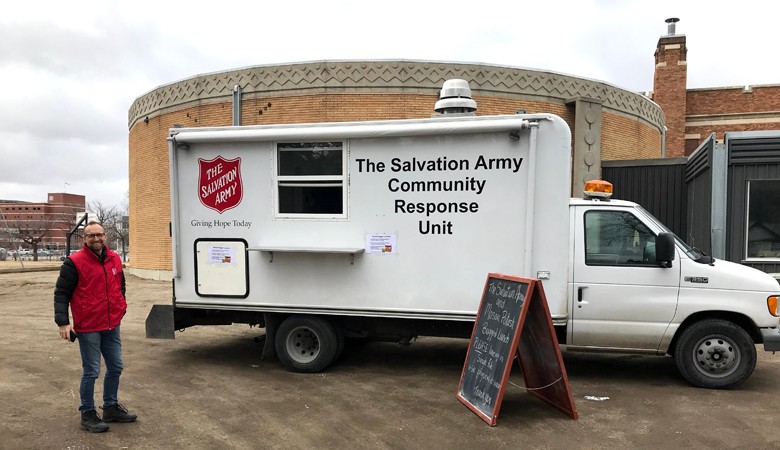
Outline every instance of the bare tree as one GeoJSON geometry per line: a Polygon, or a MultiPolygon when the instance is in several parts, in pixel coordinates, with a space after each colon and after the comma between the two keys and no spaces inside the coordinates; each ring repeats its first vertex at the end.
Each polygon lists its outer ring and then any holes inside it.
{"type": "Polygon", "coordinates": [[[121,245],[117,250],[122,258],[123,261],[126,261],[125,249],[127,244],[129,244],[129,191],[126,191],[123,200],[118,207],[117,211],[120,219],[116,222],[118,226],[116,227],[115,232],[118,240],[121,245]]]}
{"type": "MultiPolygon", "coordinates": [[[[15,249],[16,245],[16,235],[10,227],[2,210],[0,208],[0,219],[2,219],[2,223],[0,223],[0,247],[7,247],[9,249],[15,249]]],[[[1,252],[6,249],[0,248],[0,261],[4,261],[7,255],[7,251],[4,255],[1,252]]]]}
{"type": "Polygon", "coordinates": [[[42,247],[44,242],[52,243],[53,239],[58,241],[54,248],[60,246],[59,237],[63,234],[56,231],[67,231],[73,228],[75,221],[75,216],[79,207],[75,205],[57,205],[55,211],[42,214],[38,212],[26,213],[22,215],[7,216],[0,211],[0,217],[3,221],[0,225],[0,240],[5,237],[6,242],[15,247],[17,242],[31,246],[34,260],[38,260],[39,247],[42,247]]]}
{"type": "MultiPolygon", "coordinates": [[[[77,222],[82,217],[77,215],[81,212],[81,207],[72,206],[67,208],[65,213],[62,214],[59,220],[59,229],[63,230],[66,234],[75,228],[77,222]]],[[[74,246],[69,247],[72,249],[79,247],[78,243],[74,246]]],[[[68,239],[69,240],[75,239],[71,235],[68,239]]],[[[68,244],[66,243],[66,249],[68,244]]]]}
{"type": "Polygon", "coordinates": [[[90,217],[90,221],[94,220],[101,223],[104,227],[109,226],[116,220],[118,209],[116,205],[111,205],[105,204],[98,200],[88,202],[87,207],[88,211],[95,215],[94,217],[90,217]]]}
{"type": "Polygon", "coordinates": [[[16,219],[9,221],[9,228],[18,240],[31,246],[34,261],[38,261],[38,247],[45,237],[51,234],[58,224],[58,220],[47,218],[38,218],[26,220],[16,219]]]}
{"type": "Polygon", "coordinates": [[[88,209],[94,216],[89,220],[95,220],[101,223],[107,236],[106,245],[123,255],[126,245],[129,241],[129,192],[126,192],[124,200],[118,205],[107,205],[98,200],[92,201],[88,203],[88,209]]]}
{"type": "Polygon", "coordinates": [[[89,221],[94,220],[101,223],[106,234],[106,245],[110,248],[115,247],[116,237],[117,222],[121,222],[121,215],[117,206],[105,204],[98,200],[88,202],[87,207],[88,211],[95,216],[94,217],[90,216],[89,221]]]}

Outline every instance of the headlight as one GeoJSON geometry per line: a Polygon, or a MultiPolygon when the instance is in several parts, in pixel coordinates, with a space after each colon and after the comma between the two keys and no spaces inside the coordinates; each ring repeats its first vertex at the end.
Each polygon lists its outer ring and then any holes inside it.
{"type": "Polygon", "coordinates": [[[770,313],[774,316],[778,316],[778,312],[777,308],[778,304],[778,296],[770,296],[767,300],[767,305],[770,313]]]}

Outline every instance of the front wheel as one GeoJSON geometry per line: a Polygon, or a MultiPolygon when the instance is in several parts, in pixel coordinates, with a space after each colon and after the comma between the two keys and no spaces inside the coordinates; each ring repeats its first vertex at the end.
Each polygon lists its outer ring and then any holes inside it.
{"type": "Polygon", "coordinates": [[[289,370],[302,373],[314,373],[323,370],[335,359],[338,348],[338,336],[329,322],[316,316],[302,315],[294,315],[287,318],[279,327],[276,333],[275,350],[282,364],[289,370]]]}
{"type": "Polygon", "coordinates": [[[723,320],[710,319],[697,322],[684,330],[677,343],[675,350],[675,359],[678,369],[687,380],[698,387],[714,389],[733,389],[745,382],[751,375],[755,367],[757,358],[755,346],[751,338],[745,330],[736,324],[723,320]]]}

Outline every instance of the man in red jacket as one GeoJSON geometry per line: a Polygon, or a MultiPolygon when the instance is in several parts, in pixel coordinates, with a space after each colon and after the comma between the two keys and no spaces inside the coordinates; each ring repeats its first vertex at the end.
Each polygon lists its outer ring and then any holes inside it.
{"type": "Polygon", "coordinates": [[[125,280],[119,255],[105,247],[106,234],[101,224],[93,221],[84,228],[84,245],[81,250],[66,258],[61,268],[54,295],[55,321],[59,327],[59,335],[68,341],[74,330],[78,338],[83,370],[80,388],[81,429],[96,433],[108,431],[109,427],[106,422],[134,422],[137,416],[128,412],[117,400],[119,379],[123,366],[121,351],[120,323],[126,311],[125,280]],[[94,402],[94,384],[100,373],[101,355],[105,359],[106,369],[103,393],[103,419],[96,413],[94,402]],[[68,315],[69,305],[73,320],[71,325],[68,315]]]}

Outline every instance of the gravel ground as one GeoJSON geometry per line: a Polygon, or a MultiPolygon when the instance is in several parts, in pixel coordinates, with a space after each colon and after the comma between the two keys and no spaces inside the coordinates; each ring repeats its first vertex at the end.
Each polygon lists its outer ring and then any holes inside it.
{"type": "MultiPolygon", "coordinates": [[[[152,305],[171,302],[170,284],[128,277],[128,312],[122,324],[125,368],[120,387],[120,401],[140,417],[135,424],[112,424],[109,433],[92,434],[79,430],[78,389],[81,370],[77,344],[59,339],[53,319],[53,290],[57,272],[0,273],[0,449],[214,449],[241,448],[328,449],[351,448],[359,449],[650,448],[780,448],[780,388],[775,376],[780,368],[780,356],[759,350],[759,360],[752,378],[736,391],[716,391],[693,388],[677,373],[672,358],[563,353],[579,416],[576,422],[512,385],[508,386],[496,427],[491,428],[454,398],[469,341],[423,337],[407,348],[387,343],[371,343],[347,347],[340,359],[324,373],[311,375],[287,373],[276,360],[260,360],[260,346],[252,340],[264,332],[247,326],[197,327],[176,335],[176,340],[146,340],[143,323],[152,305]]],[[[522,386],[522,375],[514,368],[511,381],[522,386]]],[[[96,400],[102,397],[102,375],[96,386],[96,400]]]]}

